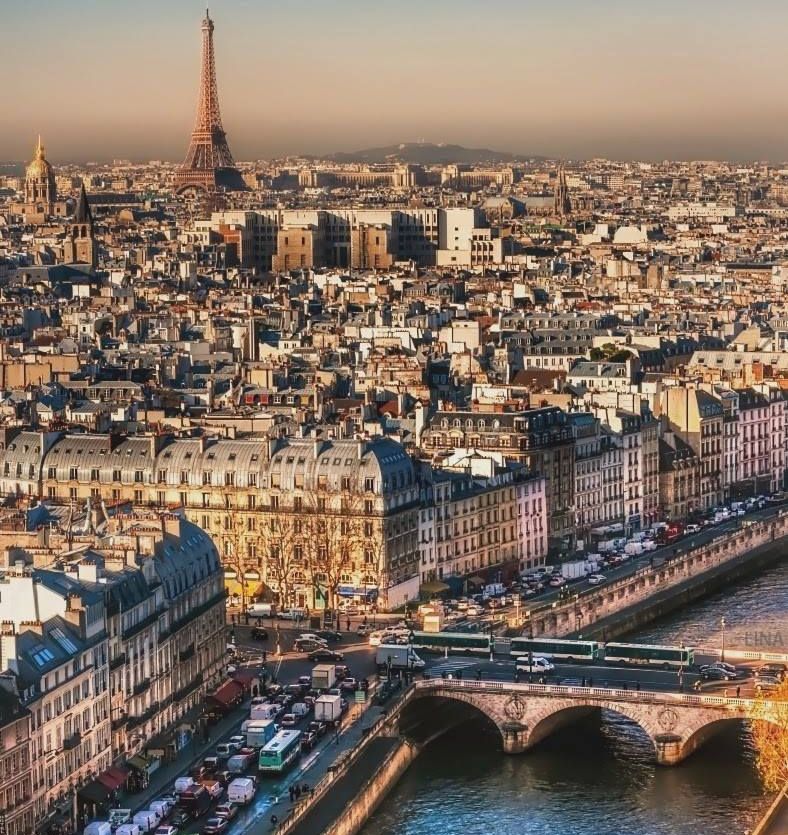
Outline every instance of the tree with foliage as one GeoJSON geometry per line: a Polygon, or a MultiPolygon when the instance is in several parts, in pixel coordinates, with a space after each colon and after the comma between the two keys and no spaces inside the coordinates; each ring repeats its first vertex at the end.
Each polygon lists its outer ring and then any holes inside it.
{"type": "Polygon", "coordinates": [[[757,700],[752,717],[752,733],[757,752],[757,767],[766,788],[774,791],[779,790],[788,783],[788,679],[784,679],[776,689],[762,694],[757,700]]]}

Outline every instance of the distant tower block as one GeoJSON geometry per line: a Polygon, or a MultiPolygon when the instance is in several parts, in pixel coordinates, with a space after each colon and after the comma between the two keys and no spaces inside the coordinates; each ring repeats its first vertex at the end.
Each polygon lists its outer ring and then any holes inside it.
{"type": "Polygon", "coordinates": [[[559,167],[557,175],[557,180],[554,192],[554,212],[557,217],[564,217],[572,213],[572,207],[567,184],[563,162],[559,167]]]}
{"type": "Polygon", "coordinates": [[[175,179],[176,193],[193,192],[212,192],[219,189],[230,190],[244,190],[248,188],[235,165],[222,124],[220,112],[215,69],[213,38],[214,25],[206,8],[206,16],[202,23],[202,60],[199,99],[196,120],[190,143],[184,163],[177,171],[175,179]]]}

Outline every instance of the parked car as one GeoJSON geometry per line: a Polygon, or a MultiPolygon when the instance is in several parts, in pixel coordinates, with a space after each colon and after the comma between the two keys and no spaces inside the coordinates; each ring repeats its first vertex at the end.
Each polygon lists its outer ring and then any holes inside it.
{"type": "Polygon", "coordinates": [[[342,662],[344,659],[344,655],[340,652],[335,651],[325,648],[318,648],[308,653],[308,660],[315,662],[342,662]]]}
{"type": "Polygon", "coordinates": [[[216,817],[219,817],[231,821],[238,815],[239,807],[234,803],[224,803],[217,806],[215,812],[216,817]]]}

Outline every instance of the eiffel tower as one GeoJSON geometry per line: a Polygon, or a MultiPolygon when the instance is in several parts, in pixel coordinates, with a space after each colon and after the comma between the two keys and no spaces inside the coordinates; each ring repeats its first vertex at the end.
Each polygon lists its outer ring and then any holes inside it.
{"type": "Polygon", "coordinates": [[[212,192],[220,189],[229,190],[245,190],[247,187],[235,165],[221,120],[216,79],[213,40],[214,24],[206,8],[206,16],[202,23],[202,56],[200,90],[196,120],[185,160],[175,175],[175,189],[177,193],[192,191],[212,192]]]}

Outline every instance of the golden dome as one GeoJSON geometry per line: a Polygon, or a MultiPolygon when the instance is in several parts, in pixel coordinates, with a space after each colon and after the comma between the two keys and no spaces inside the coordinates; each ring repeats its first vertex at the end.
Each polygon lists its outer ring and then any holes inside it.
{"type": "Polygon", "coordinates": [[[39,136],[35,157],[26,170],[26,177],[32,179],[45,179],[52,176],[52,167],[45,157],[45,150],[43,145],[39,136]]]}

